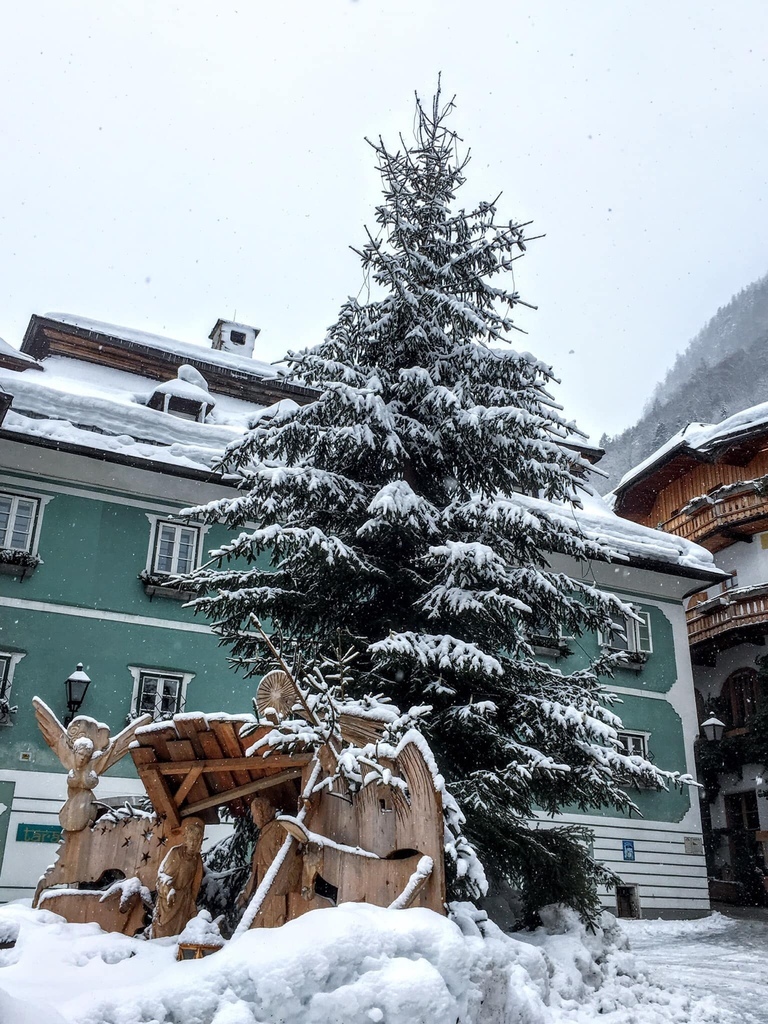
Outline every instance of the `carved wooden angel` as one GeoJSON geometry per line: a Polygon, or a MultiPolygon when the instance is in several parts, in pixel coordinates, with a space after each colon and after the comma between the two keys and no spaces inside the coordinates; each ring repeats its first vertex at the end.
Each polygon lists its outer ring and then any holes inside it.
{"type": "Polygon", "coordinates": [[[68,797],[59,814],[60,823],[65,831],[76,832],[88,827],[96,818],[97,807],[93,792],[99,781],[99,776],[124,756],[133,740],[136,729],[151,722],[151,715],[142,715],[111,739],[108,726],[87,716],[78,716],[65,728],[50,708],[39,697],[33,697],[33,705],[37,722],[46,742],[68,771],[67,780],[68,797]]]}

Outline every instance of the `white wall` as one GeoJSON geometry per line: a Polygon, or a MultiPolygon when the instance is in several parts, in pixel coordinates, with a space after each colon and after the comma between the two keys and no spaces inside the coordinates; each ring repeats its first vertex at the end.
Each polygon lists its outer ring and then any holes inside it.
{"type": "Polygon", "coordinates": [[[768,582],[768,549],[763,547],[763,538],[768,542],[768,533],[754,535],[751,542],[737,542],[715,554],[716,565],[728,572],[737,572],[737,578],[733,585],[740,588],[753,586],[768,582]]]}

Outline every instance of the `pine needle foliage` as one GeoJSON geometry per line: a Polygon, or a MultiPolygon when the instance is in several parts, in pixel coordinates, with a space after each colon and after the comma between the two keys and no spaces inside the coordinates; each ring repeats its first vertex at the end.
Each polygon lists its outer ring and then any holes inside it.
{"type": "MultiPolygon", "coordinates": [[[[575,504],[587,463],[563,443],[574,435],[547,391],[553,372],[539,360],[508,348],[515,307],[524,304],[514,287],[513,263],[526,249],[525,225],[499,218],[496,199],[465,210],[456,203],[469,158],[449,123],[453,103],[442,104],[439,90],[430,107],[417,100],[414,139],[390,149],[381,138],[372,142],[384,195],[359,256],[371,296],[347,299],[322,344],[290,356],[292,378],[318,390],[316,399],[301,407],[285,401],[257,416],[248,435],[230,446],[222,466],[236,477],[243,494],[189,511],[208,521],[222,520],[241,532],[196,573],[197,610],[209,617],[235,662],[254,675],[272,666],[250,623],[255,615],[303,651],[328,650],[342,638],[359,653],[347,685],[350,696],[382,691],[402,708],[428,703],[434,708],[425,728],[441,769],[467,818],[466,830],[490,871],[533,891],[542,857],[525,855],[534,809],[553,815],[564,808],[632,807],[618,777],[662,786],[670,776],[621,753],[616,737],[617,719],[604,699],[598,675],[611,669],[610,657],[568,675],[537,657],[531,637],[543,631],[573,635],[610,627],[611,614],[632,612],[587,581],[571,579],[549,566],[555,552],[583,561],[607,556],[561,513],[575,504]]],[[[589,916],[597,907],[581,834],[557,833],[583,877],[574,881],[572,903],[589,916]]]]}

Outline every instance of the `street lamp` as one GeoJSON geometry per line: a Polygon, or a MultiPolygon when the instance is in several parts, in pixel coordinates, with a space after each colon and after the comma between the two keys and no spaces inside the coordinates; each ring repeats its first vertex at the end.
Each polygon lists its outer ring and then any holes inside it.
{"type": "Polygon", "coordinates": [[[726,724],[713,715],[699,726],[707,740],[711,742],[718,742],[722,739],[726,724]]]}
{"type": "Polygon", "coordinates": [[[78,663],[75,670],[65,681],[68,714],[65,720],[65,725],[69,725],[75,715],[79,710],[85,698],[86,693],[91,681],[89,677],[83,670],[83,663],[78,663]]]}

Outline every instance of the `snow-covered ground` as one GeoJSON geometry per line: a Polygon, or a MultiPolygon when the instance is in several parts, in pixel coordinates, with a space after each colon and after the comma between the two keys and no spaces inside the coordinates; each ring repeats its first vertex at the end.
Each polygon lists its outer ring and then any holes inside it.
{"type": "Polygon", "coordinates": [[[703,1001],[719,1015],[714,1019],[742,1024],[766,1024],[768,1020],[768,919],[754,920],[737,920],[717,914],[694,922],[622,921],[622,926],[639,961],[647,965],[654,980],[665,985],[681,987],[703,1001]]]}
{"type": "Polygon", "coordinates": [[[571,914],[552,910],[545,930],[508,937],[461,904],[453,922],[425,910],[394,911],[356,904],[313,912],[277,930],[253,930],[203,961],[175,962],[175,940],[146,941],[102,932],[94,925],[70,925],[57,916],[18,903],[0,907],[0,932],[20,930],[16,947],[0,952],[0,1023],[7,1024],[230,1024],[584,1024],[598,1020],[611,1024],[747,1024],[768,1020],[760,1008],[768,1005],[765,971],[766,928],[720,918],[686,924],[632,923],[627,928],[646,959],[655,963],[650,975],[627,947],[624,931],[608,915],[605,928],[590,936],[571,914]]]}

